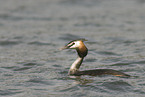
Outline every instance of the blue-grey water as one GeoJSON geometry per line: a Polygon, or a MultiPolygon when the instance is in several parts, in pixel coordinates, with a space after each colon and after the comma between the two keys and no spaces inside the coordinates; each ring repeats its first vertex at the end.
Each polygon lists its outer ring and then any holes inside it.
{"type": "Polygon", "coordinates": [[[145,0],[1,0],[0,3],[0,97],[145,97],[145,0]],[[85,38],[89,41],[85,43],[89,50],[88,54],[83,63],[80,70],[96,68],[108,68],[121,71],[132,76],[131,78],[126,78],[110,76],[101,76],[93,77],[89,76],[75,77],[67,75],[70,66],[77,57],[76,52],[72,50],[59,51],[59,48],[63,46],[70,41],[79,38],[85,38]]]}

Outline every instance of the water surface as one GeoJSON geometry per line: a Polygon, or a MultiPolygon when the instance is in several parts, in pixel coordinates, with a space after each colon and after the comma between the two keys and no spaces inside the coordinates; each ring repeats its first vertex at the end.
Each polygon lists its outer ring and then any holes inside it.
{"type": "Polygon", "coordinates": [[[139,97],[145,97],[145,67],[144,69],[145,61],[145,14],[144,10],[145,8],[145,4],[144,0],[80,0],[3,0],[0,4],[0,96],[3,97],[70,97],[116,97],[139,97]],[[96,68],[108,68],[118,70],[126,73],[132,76],[131,78],[125,78],[110,76],[104,76],[92,77],[88,76],[76,77],[71,77],[67,75],[70,66],[77,56],[74,50],[59,51],[59,48],[63,46],[71,40],[80,38],[85,38],[89,40],[85,43],[89,50],[89,52],[82,65],[81,70],[96,68]]]}

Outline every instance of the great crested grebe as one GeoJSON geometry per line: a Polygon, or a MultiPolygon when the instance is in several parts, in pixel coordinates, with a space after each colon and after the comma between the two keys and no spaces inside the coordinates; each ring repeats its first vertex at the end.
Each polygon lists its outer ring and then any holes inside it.
{"type": "Polygon", "coordinates": [[[67,45],[62,48],[61,49],[61,50],[68,49],[76,49],[77,53],[78,53],[78,57],[71,66],[69,71],[69,75],[79,76],[84,75],[96,76],[99,75],[111,75],[125,77],[130,77],[130,75],[123,73],[122,72],[110,69],[97,69],[89,70],[79,71],[79,69],[85,56],[87,55],[88,51],[88,50],[84,43],[83,42],[88,40],[84,39],[77,39],[79,40],[74,40],[69,42],[67,45]]]}

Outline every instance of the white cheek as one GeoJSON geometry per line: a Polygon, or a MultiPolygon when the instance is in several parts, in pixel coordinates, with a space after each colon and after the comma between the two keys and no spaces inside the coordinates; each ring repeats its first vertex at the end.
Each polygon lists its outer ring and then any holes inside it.
{"type": "Polygon", "coordinates": [[[80,42],[78,41],[77,43],[76,41],[74,45],[69,48],[73,48],[71,49],[75,48],[74,49],[79,47],[80,46],[80,42]]]}
{"type": "Polygon", "coordinates": [[[76,47],[74,45],[69,48],[74,49],[76,48],[76,47]]]}

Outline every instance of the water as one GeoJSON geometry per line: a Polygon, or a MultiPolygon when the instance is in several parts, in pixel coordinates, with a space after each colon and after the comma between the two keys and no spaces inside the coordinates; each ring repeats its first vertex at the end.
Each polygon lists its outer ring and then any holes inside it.
{"type": "Polygon", "coordinates": [[[145,62],[145,13],[144,11],[145,7],[145,0],[72,0],[1,0],[0,7],[0,96],[3,97],[70,97],[117,97],[141,97],[145,97],[145,70],[144,66],[145,62]],[[85,38],[90,40],[86,42],[89,52],[82,65],[81,69],[104,68],[119,70],[135,77],[125,78],[110,76],[106,76],[92,77],[88,76],[76,77],[71,77],[67,75],[70,66],[76,58],[76,54],[74,50],[59,51],[58,49],[63,46],[71,40],[79,38],[85,38]]]}

